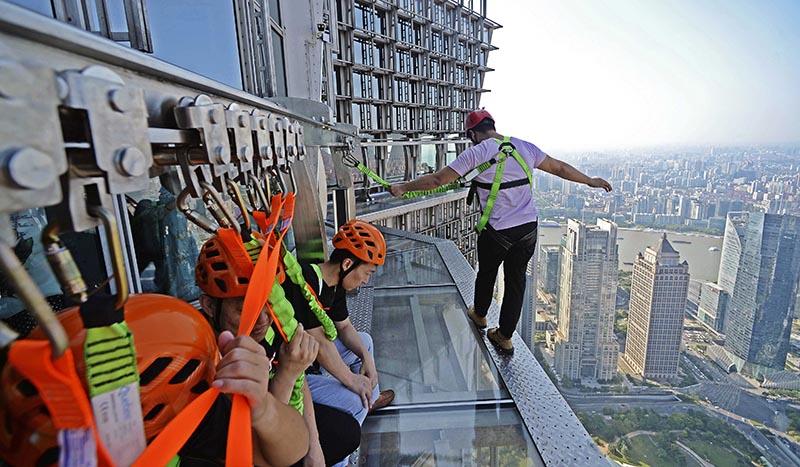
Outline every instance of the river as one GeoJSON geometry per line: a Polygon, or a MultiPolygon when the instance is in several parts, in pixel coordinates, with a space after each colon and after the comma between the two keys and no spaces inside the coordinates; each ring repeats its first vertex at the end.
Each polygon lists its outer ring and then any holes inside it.
{"type": "MultiPolygon", "coordinates": [[[[688,262],[691,279],[696,280],[716,282],[720,261],[721,251],[709,251],[709,248],[717,248],[721,250],[723,237],[691,233],[681,233],[667,232],[667,237],[674,249],[680,253],[681,259],[688,262]]],[[[662,231],[648,231],[636,229],[618,228],[619,262],[620,270],[631,271],[638,252],[643,252],[646,247],[656,244],[662,235],[662,231]]],[[[539,229],[539,245],[552,244],[559,244],[561,236],[566,232],[566,226],[561,228],[553,227],[543,227],[539,229]]]]}

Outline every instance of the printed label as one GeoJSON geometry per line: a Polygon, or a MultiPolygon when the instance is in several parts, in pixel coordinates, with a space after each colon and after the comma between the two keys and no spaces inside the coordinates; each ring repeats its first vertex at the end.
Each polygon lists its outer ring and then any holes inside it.
{"type": "Polygon", "coordinates": [[[97,467],[97,449],[91,428],[86,429],[70,429],[60,430],[58,434],[58,442],[60,447],[59,458],[59,465],[65,467],[97,467]]]}
{"type": "Polygon", "coordinates": [[[91,401],[100,439],[116,465],[126,467],[132,465],[145,449],[146,445],[138,383],[134,382],[115,390],[97,395],[91,401]]]}

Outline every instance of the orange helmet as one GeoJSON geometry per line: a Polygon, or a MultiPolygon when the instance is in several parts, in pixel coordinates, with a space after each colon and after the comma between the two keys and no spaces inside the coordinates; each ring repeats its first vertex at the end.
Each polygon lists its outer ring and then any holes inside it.
{"type": "Polygon", "coordinates": [[[467,116],[465,124],[465,132],[472,129],[481,123],[484,119],[488,119],[494,122],[494,119],[488,111],[481,109],[470,112],[467,116]]]}
{"type": "Polygon", "coordinates": [[[383,265],[385,260],[386,248],[384,237],[378,229],[369,223],[357,219],[353,219],[343,225],[333,238],[332,243],[334,248],[346,250],[362,261],[377,265],[383,265]]]}
{"type": "Polygon", "coordinates": [[[195,273],[196,283],[207,295],[217,298],[236,298],[245,296],[249,282],[254,270],[254,264],[261,250],[261,243],[256,236],[252,236],[251,241],[246,244],[243,243],[239,234],[231,230],[225,229],[220,229],[217,234],[208,240],[202,247],[196,264],[195,273]]]}
{"type": "MultiPolygon", "coordinates": [[[[133,333],[140,381],[140,394],[146,439],[154,438],[176,414],[210,386],[219,358],[214,332],[201,314],[190,305],[174,297],[151,294],[131,296],[125,306],[126,322],[133,333]]],[[[57,464],[59,451],[55,428],[43,402],[34,386],[10,365],[6,363],[0,376],[0,434],[0,452],[5,460],[13,465],[28,465],[47,466],[57,464]]],[[[69,337],[77,371],[88,394],[83,356],[85,330],[77,306],[57,314],[69,337]]],[[[29,338],[44,339],[44,333],[38,327],[29,338]]]]}

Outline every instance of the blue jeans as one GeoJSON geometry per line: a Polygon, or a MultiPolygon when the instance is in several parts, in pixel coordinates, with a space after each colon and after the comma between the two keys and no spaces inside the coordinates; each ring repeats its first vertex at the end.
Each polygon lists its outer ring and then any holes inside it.
{"type": "MultiPolygon", "coordinates": [[[[350,390],[323,368],[321,368],[322,375],[307,375],[306,377],[314,402],[332,407],[351,414],[361,426],[369,411],[364,407],[360,396],[350,390]]],[[[349,349],[337,338],[334,342],[338,352],[345,364],[356,374],[360,371],[362,363],[361,359],[349,349]]],[[[363,332],[358,332],[368,351],[373,356],[373,343],[370,335],[363,332]]],[[[378,384],[374,389],[371,402],[376,400],[380,392],[378,384]]]]}

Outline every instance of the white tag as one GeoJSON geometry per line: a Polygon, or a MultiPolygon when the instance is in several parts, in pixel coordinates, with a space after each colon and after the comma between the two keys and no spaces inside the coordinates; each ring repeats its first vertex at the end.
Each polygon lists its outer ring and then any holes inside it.
{"type": "Polygon", "coordinates": [[[146,445],[138,382],[134,382],[113,391],[94,396],[91,401],[100,438],[111,458],[117,466],[128,467],[138,458],[145,449],[146,445]]]}
{"type": "Polygon", "coordinates": [[[97,467],[97,449],[94,436],[92,430],[88,428],[86,429],[68,429],[60,430],[58,434],[58,442],[60,447],[59,460],[59,465],[63,467],[97,467]]]}

